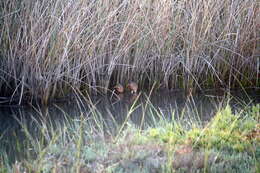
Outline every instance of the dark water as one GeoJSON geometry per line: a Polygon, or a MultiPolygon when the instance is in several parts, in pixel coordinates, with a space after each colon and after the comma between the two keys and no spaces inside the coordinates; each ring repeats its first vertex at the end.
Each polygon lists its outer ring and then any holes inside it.
{"type": "Polygon", "coordinates": [[[113,133],[118,130],[118,126],[126,121],[130,121],[137,126],[144,125],[152,124],[161,118],[170,119],[174,118],[175,119],[185,121],[190,121],[204,122],[210,120],[215,114],[217,110],[228,104],[230,104],[234,111],[237,111],[245,105],[260,103],[260,90],[251,90],[245,91],[241,90],[231,91],[230,93],[226,93],[220,90],[218,91],[204,91],[203,94],[195,94],[191,96],[187,96],[184,92],[177,90],[175,91],[167,92],[163,91],[152,94],[149,97],[149,93],[140,93],[140,95],[130,95],[130,94],[115,96],[92,96],[91,99],[72,99],[69,101],[61,103],[54,103],[47,107],[19,107],[13,106],[9,107],[5,105],[0,107],[0,157],[3,151],[12,152],[12,147],[17,149],[17,146],[12,146],[17,139],[23,140],[24,136],[23,129],[20,123],[21,121],[27,125],[28,131],[33,133],[36,129],[36,125],[38,120],[53,124],[61,124],[69,118],[74,119],[80,119],[80,116],[89,117],[90,121],[93,120],[92,117],[102,117],[102,122],[106,125],[104,129],[113,133]],[[130,115],[129,110],[134,110],[130,115]]]}
{"type": "Polygon", "coordinates": [[[108,123],[112,118],[119,124],[123,123],[127,117],[133,123],[138,126],[143,118],[148,122],[152,115],[160,115],[167,119],[176,118],[174,119],[185,118],[195,118],[196,120],[207,121],[211,119],[215,115],[216,111],[224,106],[228,103],[235,110],[236,110],[246,105],[260,103],[260,90],[254,90],[234,90],[229,93],[226,93],[220,90],[212,90],[204,91],[203,94],[195,94],[191,96],[188,96],[180,90],[168,92],[163,91],[152,94],[146,93],[140,93],[136,95],[125,94],[125,95],[92,96],[91,99],[86,98],[82,99],[72,99],[68,101],[60,103],[54,103],[47,107],[25,107],[0,105],[0,132],[6,131],[8,129],[21,125],[17,122],[21,117],[29,119],[33,117],[33,119],[42,118],[47,119],[50,121],[62,121],[64,117],[78,118],[81,115],[90,117],[97,113],[100,116],[108,123]],[[131,109],[134,109],[130,116],[126,117],[131,109]]]}
{"type": "Polygon", "coordinates": [[[10,107],[4,106],[0,107],[0,134],[8,133],[8,129],[19,129],[20,125],[18,122],[21,117],[29,122],[31,118],[36,120],[37,118],[52,122],[56,121],[60,122],[64,120],[64,117],[77,118],[81,115],[92,118],[93,114],[101,116],[104,122],[108,123],[111,128],[114,126],[110,123],[122,124],[127,119],[138,126],[143,121],[147,124],[159,115],[167,119],[175,118],[176,119],[192,119],[204,121],[210,120],[211,117],[215,115],[216,111],[228,103],[236,110],[245,105],[250,104],[260,103],[260,94],[259,90],[250,90],[246,92],[241,90],[237,90],[230,93],[225,93],[221,91],[206,91],[202,94],[196,94],[191,97],[189,97],[181,91],[163,92],[158,92],[149,96],[149,93],[142,93],[139,95],[133,95],[107,96],[94,96],[89,99],[85,99],[81,100],[77,99],[71,101],[60,103],[54,103],[50,106],[46,107],[18,107],[14,106],[10,107]],[[128,111],[134,109],[130,116],[128,111]]]}

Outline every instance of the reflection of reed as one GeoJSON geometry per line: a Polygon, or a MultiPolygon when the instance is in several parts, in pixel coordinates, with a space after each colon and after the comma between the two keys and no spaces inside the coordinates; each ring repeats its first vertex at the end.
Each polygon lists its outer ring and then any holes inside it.
{"type": "MultiPolygon", "coordinates": [[[[94,96],[85,101],[81,100],[64,103],[58,103],[47,108],[39,107],[32,109],[23,109],[12,108],[13,112],[0,110],[2,124],[5,128],[6,123],[11,121],[4,121],[5,117],[11,116],[13,114],[26,117],[28,114],[34,116],[34,118],[39,117],[44,117],[50,121],[54,122],[59,121],[65,121],[65,117],[76,118],[82,115],[87,117],[91,120],[95,113],[104,119],[104,121],[111,121],[111,116],[113,116],[117,122],[119,124],[123,123],[127,117],[129,111],[132,111],[129,119],[136,125],[140,124],[141,116],[145,117],[144,123],[150,120],[151,118],[150,114],[158,112],[163,116],[167,118],[178,118],[182,117],[188,120],[194,117],[199,117],[202,121],[209,120],[215,113],[215,111],[226,104],[225,97],[219,96],[219,91],[207,91],[205,95],[199,94],[192,95],[189,99],[185,98],[185,94],[180,90],[170,92],[166,91],[152,94],[148,99],[146,93],[136,94],[127,93],[117,94],[118,97],[114,96],[113,95],[112,100],[110,96],[104,97],[98,96],[94,97],[94,96]]],[[[241,91],[239,97],[236,101],[237,96],[232,92],[234,98],[229,102],[231,106],[242,100],[241,91]]],[[[258,102],[259,100],[259,94],[258,96],[258,102]]]]}

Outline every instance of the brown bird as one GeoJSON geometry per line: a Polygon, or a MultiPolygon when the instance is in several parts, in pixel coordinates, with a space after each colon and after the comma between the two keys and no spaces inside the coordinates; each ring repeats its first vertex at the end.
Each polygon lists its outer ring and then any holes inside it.
{"type": "Polygon", "coordinates": [[[130,82],[127,86],[127,87],[131,92],[133,94],[137,93],[138,87],[137,83],[133,82],[130,82]]]}
{"type": "Polygon", "coordinates": [[[124,87],[120,84],[118,84],[114,86],[114,88],[117,94],[125,92],[124,91],[124,87]]]}

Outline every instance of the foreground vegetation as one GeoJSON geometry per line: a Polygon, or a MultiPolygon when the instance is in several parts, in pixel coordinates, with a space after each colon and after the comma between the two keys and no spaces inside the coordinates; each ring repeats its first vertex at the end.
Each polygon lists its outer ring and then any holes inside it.
{"type": "MultiPolygon", "coordinates": [[[[45,120],[37,120],[35,117],[32,122],[25,119],[19,120],[22,130],[22,135],[12,134],[14,140],[8,140],[7,146],[14,146],[12,150],[4,150],[4,142],[1,142],[0,172],[28,173],[45,172],[54,172],[52,173],[67,172],[89,173],[112,172],[117,173],[122,172],[126,173],[139,172],[197,172],[228,172],[255,173],[260,171],[259,163],[260,161],[260,104],[246,108],[233,114],[229,106],[217,112],[215,116],[208,123],[204,123],[193,121],[188,122],[186,121],[166,120],[161,113],[153,109],[152,104],[147,111],[151,113],[154,120],[152,124],[143,124],[145,129],[134,126],[128,118],[120,127],[115,125],[112,127],[119,127],[112,133],[110,126],[94,111],[90,117],[83,116],[74,118],[66,117],[62,120],[50,123],[45,120]]],[[[130,117],[135,108],[134,105],[129,111],[128,117],[130,117]]],[[[4,132],[1,139],[5,139],[4,132]]]]}
{"type": "Polygon", "coordinates": [[[47,103],[51,98],[61,97],[71,92],[107,92],[109,88],[118,82],[125,83],[130,80],[134,80],[143,88],[151,87],[156,82],[161,87],[169,89],[173,88],[234,87],[259,86],[259,60],[260,16],[258,0],[235,0],[231,1],[215,0],[198,0],[194,1],[180,0],[151,1],[145,0],[115,0],[111,1],[73,0],[6,0],[0,2],[0,90],[1,96],[8,96],[11,100],[15,100],[20,103],[25,100],[41,99],[43,103],[47,103]]]}

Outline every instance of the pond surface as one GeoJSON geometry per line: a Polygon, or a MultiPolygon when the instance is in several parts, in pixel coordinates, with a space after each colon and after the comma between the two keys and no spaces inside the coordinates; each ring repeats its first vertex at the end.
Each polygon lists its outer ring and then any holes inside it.
{"type": "Polygon", "coordinates": [[[1,106],[0,111],[0,156],[2,151],[9,153],[12,153],[13,142],[18,138],[23,140],[23,135],[21,135],[24,130],[21,126],[21,121],[27,125],[28,131],[33,133],[36,130],[35,127],[37,120],[52,124],[53,127],[56,124],[62,124],[63,121],[67,121],[67,117],[79,120],[81,116],[88,117],[92,122],[97,117],[101,118],[103,123],[106,124],[104,129],[109,131],[110,135],[118,131],[118,127],[126,121],[143,128],[147,125],[152,124],[161,118],[169,119],[169,120],[173,118],[177,120],[197,122],[201,123],[209,121],[215,114],[217,110],[229,103],[233,109],[235,111],[246,105],[260,103],[260,91],[255,89],[246,91],[242,90],[235,90],[228,93],[212,90],[204,91],[203,94],[197,94],[190,96],[179,90],[168,92],[163,91],[154,93],[149,96],[149,93],[141,93],[138,95],[132,95],[128,94],[124,95],[92,96],[91,99],[70,99],[70,101],[59,103],[54,103],[47,107],[31,107],[1,106]]]}
{"type": "Polygon", "coordinates": [[[127,94],[123,95],[91,96],[91,99],[86,98],[82,99],[76,99],[79,97],[72,98],[65,102],[53,103],[47,107],[39,107],[35,106],[33,107],[0,105],[0,132],[6,131],[9,128],[11,128],[16,125],[20,117],[29,118],[45,117],[51,121],[62,121],[62,117],[67,116],[75,118],[81,116],[79,115],[90,116],[96,114],[100,115],[106,121],[113,119],[119,124],[123,123],[126,118],[138,126],[143,118],[147,121],[151,118],[150,116],[159,114],[165,118],[171,118],[173,117],[177,119],[181,117],[194,118],[197,120],[206,121],[210,120],[215,114],[217,110],[229,103],[234,111],[246,105],[260,103],[260,90],[253,89],[255,90],[234,90],[228,93],[220,90],[212,90],[204,91],[203,94],[195,94],[191,96],[187,96],[183,91],[179,90],[171,91],[167,92],[163,91],[152,94],[148,93],[140,93],[136,95],[127,94]],[[130,116],[129,114],[129,110],[134,110],[130,116]]]}

